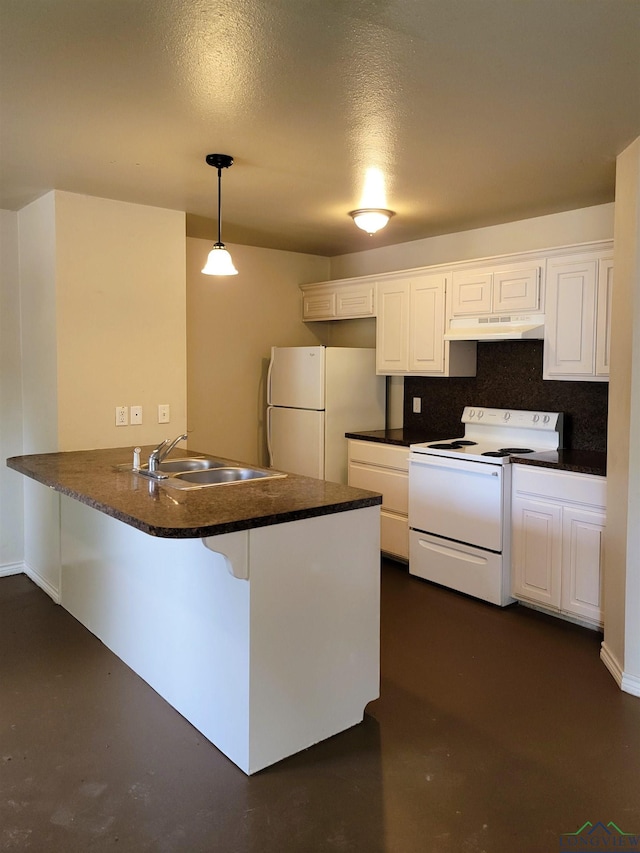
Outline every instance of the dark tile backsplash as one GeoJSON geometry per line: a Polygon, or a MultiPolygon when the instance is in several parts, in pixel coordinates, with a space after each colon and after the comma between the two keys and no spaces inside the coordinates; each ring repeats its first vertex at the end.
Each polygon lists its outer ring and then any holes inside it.
{"type": "Polygon", "coordinates": [[[404,427],[454,437],[463,433],[460,419],[465,405],[560,412],[564,413],[564,446],[576,450],[606,451],[608,382],[575,382],[542,380],[543,341],[478,342],[477,357],[477,376],[470,378],[448,378],[406,377],[404,381],[404,427]],[[412,399],[415,395],[422,398],[422,414],[412,413],[412,399]]]}

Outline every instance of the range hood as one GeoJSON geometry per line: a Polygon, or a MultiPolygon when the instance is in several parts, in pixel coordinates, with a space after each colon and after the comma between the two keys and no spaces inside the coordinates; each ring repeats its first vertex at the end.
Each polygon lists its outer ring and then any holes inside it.
{"type": "Polygon", "coordinates": [[[451,320],[443,339],[449,341],[493,341],[543,339],[545,314],[534,314],[532,315],[514,315],[508,316],[494,315],[471,318],[458,318],[451,320]]]}

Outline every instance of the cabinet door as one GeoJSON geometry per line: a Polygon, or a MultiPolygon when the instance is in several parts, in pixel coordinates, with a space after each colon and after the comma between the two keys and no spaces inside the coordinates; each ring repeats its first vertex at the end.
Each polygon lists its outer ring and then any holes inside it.
{"type": "Polygon", "coordinates": [[[540,306],[539,290],[540,272],[539,266],[527,269],[497,270],[493,272],[493,296],[492,311],[500,313],[538,311],[540,306]]]}
{"type": "Polygon", "coordinates": [[[442,373],[444,369],[445,292],[446,284],[446,275],[433,275],[412,281],[410,293],[409,346],[409,373],[442,373]]]}
{"type": "Polygon", "coordinates": [[[474,316],[491,313],[492,272],[482,273],[464,272],[460,271],[452,273],[452,290],[451,311],[453,316],[474,316]]]}
{"type": "Polygon", "coordinates": [[[319,293],[307,294],[303,294],[303,320],[323,320],[335,318],[336,312],[336,296],[335,292],[327,290],[319,293]]]}
{"type": "Polygon", "coordinates": [[[596,346],[596,376],[609,376],[610,341],[611,331],[611,313],[613,278],[613,259],[608,258],[599,260],[597,295],[596,346]]]}
{"type": "Polygon", "coordinates": [[[563,565],[561,609],[574,615],[602,624],[602,546],[605,517],[603,512],[576,508],[563,508],[563,565]]]}
{"type": "Polygon", "coordinates": [[[550,263],[547,275],[546,321],[545,328],[544,378],[562,377],[566,378],[594,376],[595,367],[595,323],[597,260],[566,262],[559,261],[550,263]]]}
{"type": "Polygon", "coordinates": [[[562,543],[562,512],[560,506],[542,501],[515,497],[512,506],[512,529],[513,533],[512,570],[512,595],[556,609],[560,607],[562,543]]]}
{"type": "Polygon", "coordinates": [[[376,352],[376,365],[378,374],[406,373],[408,365],[408,350],[409,294],[410,286],[407,280],[396,282],[386,282],[378,284],[377,297],[376,352]]]}
{"type": "Polygon", "coordinates": [[[336,296],[336,318],[348,318],[367,317],[374,316],[374,284],[372,283],[346,289],[338,289],[336,296]]]}

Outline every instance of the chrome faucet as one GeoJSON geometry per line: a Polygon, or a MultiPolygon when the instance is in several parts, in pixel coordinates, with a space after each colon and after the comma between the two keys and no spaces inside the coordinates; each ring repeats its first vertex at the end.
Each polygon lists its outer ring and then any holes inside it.
{"type": "Polygon", "coordinates": [[[187,433],[178,436],[172,440],[166,439],[157,446],[150,454],[148,462],[148,471],[150,475],[158,475],[158,466],[176,446],[180,441],[187,440],[187,433]]]}

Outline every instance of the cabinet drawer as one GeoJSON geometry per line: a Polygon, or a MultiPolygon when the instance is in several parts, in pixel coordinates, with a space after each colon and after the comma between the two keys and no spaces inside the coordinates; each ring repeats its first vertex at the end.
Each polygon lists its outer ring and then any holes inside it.
{"type": "Polygon", "coordinates": [[[383,497],[382,505],[383,509],[391,510],[401,514],[408,515],[408,475],[397,470],[379,468],[354,462],[349,462],[349,485],[381,493],[383,497]]]}
{"type": "Polygon", "coordinates": [[[560,471],[515,464],[513,468],[512,490],[514,495],[530,495],[558,501],[563,503],[568,502],[602,508],[606,508],[606,478],[593,475],[560,471]]]}
{"type": "Polygon", "coordinates": [[[349,440],[349,460],[367,463],[378,466],[393,468],[408,472],[409,448],[404,446],[353,440],[349,440]]]}
{"type": "Polygon", "coordinates": [[[383,510],[380,517],[381,521],[380,542],[381,550],[392,555],[408,561],[409,555],[409,534],[407,518],[383,510]]]}

